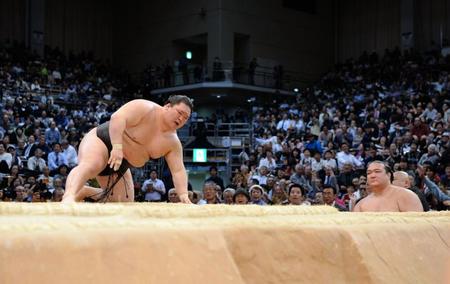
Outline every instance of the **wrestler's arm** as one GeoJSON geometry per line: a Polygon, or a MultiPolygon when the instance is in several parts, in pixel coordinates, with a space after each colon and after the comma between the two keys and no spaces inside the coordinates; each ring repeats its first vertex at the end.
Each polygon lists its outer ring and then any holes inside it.
{"type": "Polygon", "coordinates": [[[360,200],[354,207],[352,211],[353,212],[362,212],[361,205],[363,201],[364,200],[360,200]]]}
{"type": "Polygon", "coordinates": [[[111,117],[109,127],[109,134],[111,139],[111,143],[113,147],[108,162],[111,168],[114,167],[114,170],[118,170],[122,161],[123,157],[122,140],[125,129],[133,126],[137,125],[148,112],[152,110],[152,105],[149,101],[143,100],[133,100],[127,103],[117,110],[111,117]]]}
{"type": "Polygon", "coordinates": [[[361,198],[358,202],[358,200],[354,202],[357,202],[355,206],[353,208],[352,212],[364,212],[363,207],[362,209],[362,204],[365,202],[367,197],[365,197],[361,198]]]}
{"type": "Polygon", "coordinates": [[[188,197],[188,189],[187,191],[188,180],[186,172],[183,161],[183,156],[181,142],[177,139],[174,141],[170,151],[165,155],[166,162],[167,162],[170,169],[172,175],[172,179],[177,193],[182,203],[191,203],[188,197]]]}

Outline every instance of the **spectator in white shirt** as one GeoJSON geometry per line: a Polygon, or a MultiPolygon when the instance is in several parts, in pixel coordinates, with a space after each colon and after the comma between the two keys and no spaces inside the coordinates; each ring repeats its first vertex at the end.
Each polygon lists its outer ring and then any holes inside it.
{"type": "Polygon", "coordinates": [[[297,134],[299,134],[305,132],[305,125],[304,121],[302,117],[297,117],[296,115],[295,119],[294,124],[295,122],[295,127],[297,134]]]}
{"type": "Polygon", "coordinates": [[[283,150],[282,146],[283,136],[281,133],[278,133],[277,136],[273,136],[269,138],[265,139],[259,138],[255,138],[257,145],[262,145],[262,146],[270,144],[272,147],[272,153],[276,153],[275,154],[282,151],[283,150]]]}
{"type": "Polygon", "coordinates": [[[250,186],[250,184],[251,180],[255,179],[257,180],[259,185],[263,185],[267,184],[267,181],[269,173],[270,173],[267,167],[266,166],[262,166],[258,168],[258,173],[252,173],[249,177],[248,186],[250,186]]]}
{"type": "Polygon", "coordinates": [[[331,168],[334,171],[338,170],[337,169],[337,163],[335,159],[334,159],[332,154],[330,150],[327,150],[324,155],[324,159],[322,161],[324,168],[327,167],[331,168]]]}
{"type": "Polygon", "coordinates": [[[70,169],[78,165],[78,161],[77,152],[75,148],[72,145],[71,146],[65,138],[61,143],[61,147],[63,151],[62,154],[64,155],[70,169]]]}
{"type": "Polygon", "coordinates": [[[316,173],[319,173],[323,168],[323,162],[321,158],[321,156],[319,152],[315,152],[314,155],[313,159],[311,163],[312,171],[316,173]]]}
{"type": "Polygon", "coordinates": [[[345,164],[349,163],[350,164],[355,168],[359,167],[362,165],[361,161],[356,158],[353,154],[349,153],[349,145],[345,142],[341,144],[341,152],[338,152],[336,156],[337,158],[339,170],[342,170],[345,164]]]}
{"type": "Polygon", "coordinates": [[[432,103],[431,102],[427,104],[427,107],[420,116],[420,117],[424,117],[427,120],[433,120],[435,119],[437,114],[438,114],[438,111],[434,108],[432,103]]]}
{"type": "Polygon", "coordinates": [[[48,158],[48,166],[50,170],[52,173],[56,173],[56,170],[62,165],[66,165],[67,167],[67,161],[65,157],[61,151],[61,146],[58,142],[53,145],[53,151],[49,153],[48,158]]]}
{"type": "Polygon", "coordinates": [[[9,170],[11,167],[13,157],[12,157],[11,153],[6,152],[6,151],[5,147],[3,143],[0,143],[0,162],[4,162],[7,166],[7,168],[1,170],[6,170],[4,171],[9,172],[9,170]]]}
{"type": "Polygon", "coordinates": [[[150,173],[150,179],[144,181],[143,185],[141,190],[146,193],[144,198],[146,202],[147,201],[156,202],[161,201],[162,195],[164,195],[166,191],[165,186],[162,180],[158,179],[157,171],[153,169],[150,173]]]}
{"type": "Polygon", "coordinates": [[[43,154],[43,151],[39,148],[38,147],[35,151],[35,152],[34,156],[28,159],[27,166],[29,170],[43,172],[43,171],[46,166],[46,161],[42,158],[43,154]]]}
{"type": "Polygon", "coordinates": [[[50,177],[50,171],[48,167],[46,165],[43,169],[42,174],[38,176],[37,181],[42,183],[46,185],[49,189],[50,192],[53,192],[54,188],[54,187],[53,183],[54,179],[51,175],[50,177]]]}
{"type": "Polygon", "coordinates": [[[291,125],[291,121],[288,117],[288,114],[284,112],[282,120],[280,120],[277,124],[277,130],[282,130],[287,131],[291,125]]]}
{"type": "Polygon", "coordinates": [[[275,159],[273,158],[273,154],[271,150],[267,150],[265,156],[265,158],[263,158],[260,160],[259,167],[264,166],[268,168],[270,172],[271,171],[274,171],[277,166],[275,159]]]}

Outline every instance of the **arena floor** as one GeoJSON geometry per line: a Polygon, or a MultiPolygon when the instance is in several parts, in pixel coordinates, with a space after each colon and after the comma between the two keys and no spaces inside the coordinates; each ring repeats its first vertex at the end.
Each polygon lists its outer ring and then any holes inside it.
{"type": "Polygon", "coordinates": [[[53,203],[35,204],[0,203],[0,283],[285,283],[450,283],[450,212],[412,213],[369,213],[359,214],[338,212],[331,207],[277,206],[272,207],[215,205],[211,206],[190,206],[175,204],[84,204],[65,205],[53,203]]]}

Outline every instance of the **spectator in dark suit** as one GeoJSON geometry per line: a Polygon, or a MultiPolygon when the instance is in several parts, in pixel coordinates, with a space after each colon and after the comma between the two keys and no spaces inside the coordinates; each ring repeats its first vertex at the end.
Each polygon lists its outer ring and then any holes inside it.
{"type": "Polygon", "coordinates": [[[210,169],[210,177],[204,182],[211,181],[215,183],[215,184],[219,185],[222,190],[224,189],[223,179],[222,178],[218,176],[218,171],[217,167],[213,166],[211,166],[210,169]]]}

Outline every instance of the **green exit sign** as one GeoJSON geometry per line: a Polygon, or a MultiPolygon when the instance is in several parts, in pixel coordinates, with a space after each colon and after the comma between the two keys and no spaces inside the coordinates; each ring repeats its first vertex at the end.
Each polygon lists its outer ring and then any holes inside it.
{"type": "Polygon", "coordinates": [[[207,149],[193,149],[193,162],[207,162],[207,149]]]}

